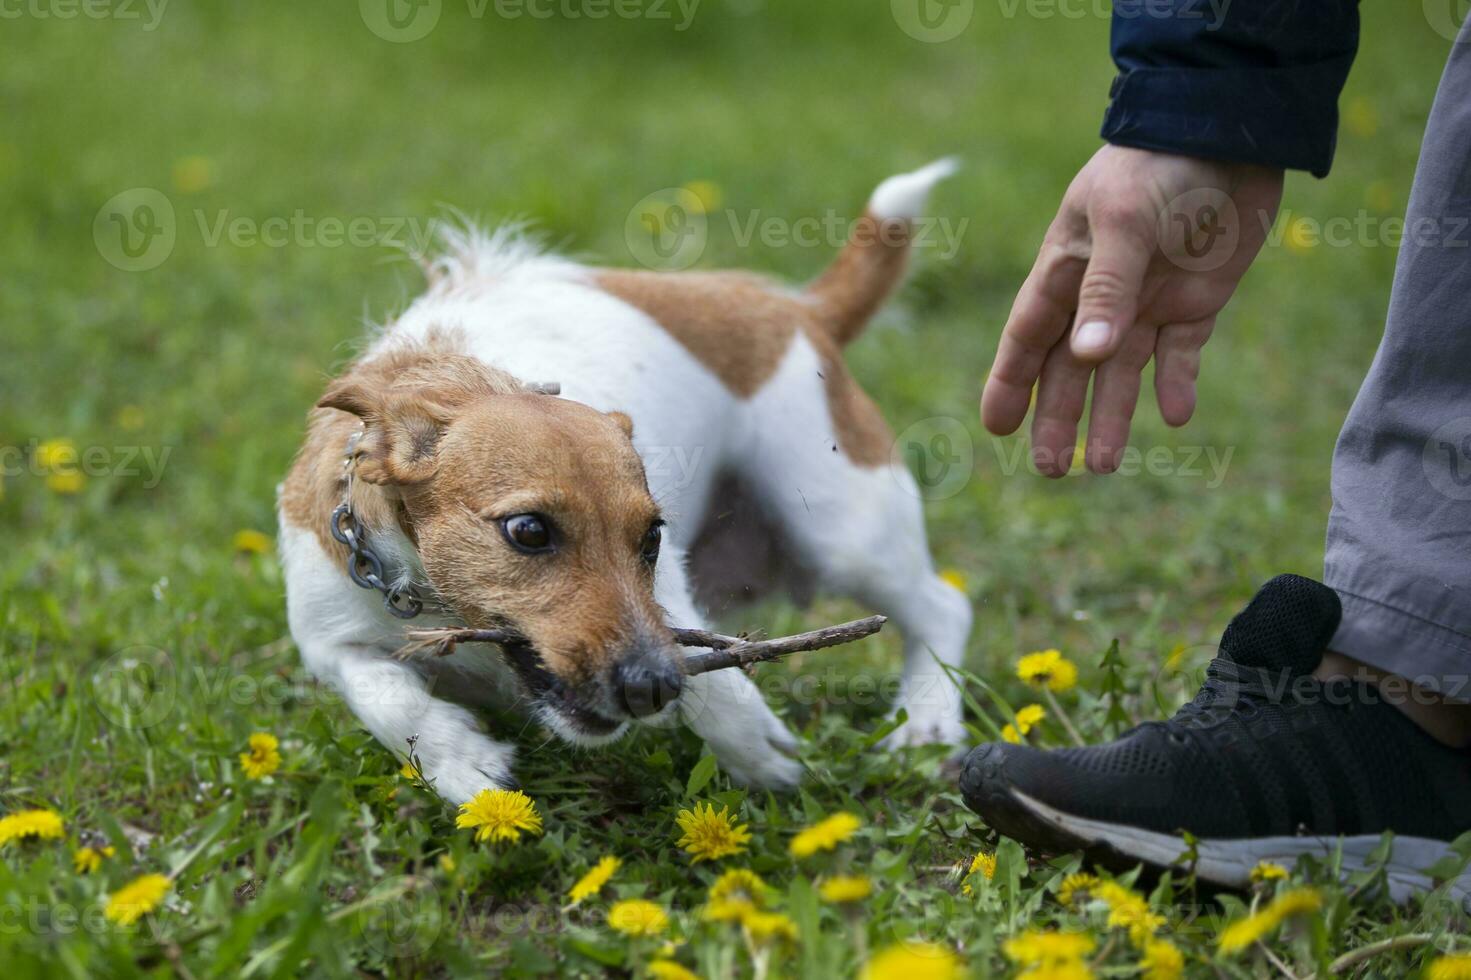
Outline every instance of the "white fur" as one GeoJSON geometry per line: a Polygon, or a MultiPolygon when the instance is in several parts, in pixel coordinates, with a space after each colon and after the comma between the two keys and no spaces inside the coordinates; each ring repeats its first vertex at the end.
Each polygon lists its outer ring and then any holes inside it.
{"type": "Polygon", "coordinates": [[[920,217],[933,187],[940,181],[954,174],[959,168],[958,159],[947,156],[913,172],[892,176],[881,183],[872,194],[868,206],[869,211],[876,217],[882,219],[914,219],[920,217]]]}
{"type": "MultiPolygon", "coordinates": [[[[960,700],[942,665],[960,663],[972,616],[964,598],[935,575],[927,548],[919,495],[903,466],[860,467],[838,451],[815,350],[799,330],[776,375],[748,401],[730,395],[717,378],[647,315],[597,288],[582,266],[539,253],[514,231],[451,233],[447,254],[431,263],[431,286],[375,344],[368,356],[441,327],[463,330],[471,354],[526,381],[560,383],[561,397],[630,415],[652,493],[669,521],[655,584],[656,598],[677,626],[704,627],[682,562],[706,512],[715,478],[726,467],[739,468],[825,589],[849,595],[890,616],[905,638],[906,668],[900,702],[911,720],[891,738],[901,744],[962,740],[960,700]]],[[[388,748],[405,754],[411,736],[426,774],[445,798],[462,802],[483,787],[509,785],[512,748],[485,735],[465,702],[516,687],[481,655],[407,664],[387,659],[403,642],[405,629],[438,624],[431,612],[408,625],[387,615],[377,595],[355,587],[323,550],[312,529],[292,526],[282,513],[282,542],[291,629],[310,671],[337,688],[367,728],[388,748]]],[[[742,784],[790,788],[800,776],[793,737],[743,672],[728,669],[687,679],[678,716],[709,743],[725,771],[742,784]]],[[[930,186],[954,168],[942,161],[880,184],[869,207],[882,217],[916,215],[930,186]]],[[[385,543],[410,576],[422,575],[408,539],[399,536],[385,543]]],[[[575,735],[549,717],[541,719],[565,736],[575,735]]]]}

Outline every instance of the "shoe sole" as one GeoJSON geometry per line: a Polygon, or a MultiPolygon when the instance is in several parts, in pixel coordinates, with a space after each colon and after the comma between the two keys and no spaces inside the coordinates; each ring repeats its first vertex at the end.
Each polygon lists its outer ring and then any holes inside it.
{"type": "MultiPolygon", "coordinates": [[[[1183,868],[1184,842],[1180,836],[1084,818],[1062,812],[1015,789],[994,789],[975,799],[976,808],[999,833],[1053,851],[1083,851],[1092,861],[1115,870],[1126,870],[1140,863],[1160,868],[1183,868]]],[[[1346,875],[1379,867],[1371,855],[1382,847],[1383,839],[1376,834],[1329,839],[1305,837],[1275,837],[1240,839],[1201,839],[1197,842],[1195,877],[1221,887],[1244,889],[1251,884],[1251,870],[1266,861],[1291,868],[1299,857],[1308,854],[1330,861],[1341,853],[1341,867],[1346,875]]],[[[1435,889],[1438,883],[1423,871],[1445,858],[1457,856],[1447,842],[1423,838],[1395,837],[1384,868],[1391,899],[1398,904],[1435,889]]],[[[1471,913],[1471,871],[1448,883],[1448,893],[1471,913]]]]}

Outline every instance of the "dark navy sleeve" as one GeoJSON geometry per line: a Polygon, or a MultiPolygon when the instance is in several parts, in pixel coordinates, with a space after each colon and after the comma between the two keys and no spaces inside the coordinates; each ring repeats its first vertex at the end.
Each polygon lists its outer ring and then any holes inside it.
{"type": "Polygon", "coordinates": [[[1112,27],[1112,54],[1120,72],[1113,84],[1101,136],[1112,144],[1202,157],[1306,171],[1325,177],[1333,159],[1338,120],[1337,101],[1357,49],[1359,32],[1358,0],[1115,0],[1112,27]]]}

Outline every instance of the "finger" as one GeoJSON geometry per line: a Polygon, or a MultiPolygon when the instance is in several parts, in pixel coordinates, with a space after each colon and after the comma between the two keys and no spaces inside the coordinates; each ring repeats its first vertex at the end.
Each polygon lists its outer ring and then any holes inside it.
{"type": "Polygon", "coordinates": [[[1079,253],[1054,244],[1044,243],[1037,260],[1017,296],[999,342],[997,354],[983,392],[981,410],[983,425],[997,435],[1011,434],[1020,426],[1031,403],[1032,391],[1050,351],[1065,335],[1077,304],[1077,296],[1086,262],[1079,253]]]}
{"type": "Polygon", "coordinates": [[[1097,474],[1110,474],[1118,468],[1123,450],[1127,446],[1132,417],[1135,410],[1142,381],[1142,373],[1155,347],[1156,329],[1136,325],[1127,332],[1123,344],[1115,355],[1096,369],[1085,458],[1088,469],[1097,474]]]}
{"type": "Polygon", "coordinates": [[[1049,354],[1043,367],[1038,388],[1037,401],[1032,427],[1033,458],[1038,471],[1053,478],[1065,476],[1071,467],[1076,444],[1078,423],[1083,413],[1092,366],[1076,360],[1066,343],[1059,343],[1049,354]]]}
{"type": "Polygon", "coordinates": [[[1155,346],[1155,390],[1162,418],[1169,425],[1178,427],[1188,422],[1192,416],[1196,405],[1196,388],[1202,349],[1212,332],[1216,320],[1214,316],[1191,323],[1166,325],[1159,330],[1155,346]]]}
{"type": "Polygon", "coordinates": [[[1136,319],[1144,278],[1156,248],[1156,234],[1117,219],[1110,220],[1106,217],[1093,225],[1091,256],[1081,283],[1071,345],[1074,355],[1085,362],[1096,363],[1107,360],[1118,350],[1136,319]]]}

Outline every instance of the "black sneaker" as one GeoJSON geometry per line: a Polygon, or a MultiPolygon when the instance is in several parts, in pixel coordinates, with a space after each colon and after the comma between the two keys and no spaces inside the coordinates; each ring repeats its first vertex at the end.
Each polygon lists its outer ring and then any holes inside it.
{"type": "MultiPolygon", "coordinates": [[[[1344,872],[1367,869],[1385,831],[1396,834],[1386,873],[1396,902],[1438,884],[1423,871],[1452,853],[1449,843],[1471,829],[1471,752],[1453,750],[1429,737],[1371,686],[1348,682],[1324,684],[1310,677],[1336,630],[1341,613],[1337,594],[1314,580],[1282,575],[1268,583],[1228,626],[1201,692],[1169,721],[1145,723],[1109,745],[1047,752],[1009,744],[981,744],[965,760],[960,785],[966,803],[1000,833],[1048,852],[1081,850],[1108,867],[1179,866],[1185,853],[1184,830],[1198,838],[1196,875],[1221,887],[1244,887],[1259,861],[1292,865],[1301,854],[1333,855],[1341,846],[1344,872]]],[[[1452,882],[1451,890],[1471,908],[1470,871],[1452,882]]]]}

